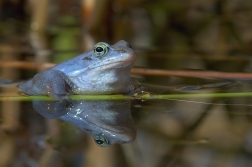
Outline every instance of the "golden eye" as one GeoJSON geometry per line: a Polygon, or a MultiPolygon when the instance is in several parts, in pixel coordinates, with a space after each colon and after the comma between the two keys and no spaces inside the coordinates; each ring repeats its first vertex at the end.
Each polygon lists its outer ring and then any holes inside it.
{"type": "Polygon", "coordinates": [[[94,56],[99,57],[106,55],[108,51],[108,45],[106,43],[100,42],[101,43],[97,43],[94,47],[94,56]]]}
{"type": "Polygon", "coordinates": [[[102,147],[106,147],[109,146],[109,143],[107,139],[102,135],[95,135],[94,138],[94,140],[98,146],[102,147]]]}

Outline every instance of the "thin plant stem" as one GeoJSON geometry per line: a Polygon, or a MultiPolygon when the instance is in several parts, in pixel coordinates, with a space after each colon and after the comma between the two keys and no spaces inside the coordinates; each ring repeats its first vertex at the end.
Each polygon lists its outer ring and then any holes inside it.
{"type": "MultiPolygon", "coordinates": [[[[134,68],[131,70],[131,74],[145,75],[158,76],[168,76],[187,77],[204,78],[208,77],[212,78],[229,79],[248,80],[252,80],[252,74],[250,73],[226,72],[206,71],[188,71],[170,70],[154,69],[134,68]]],[[[0,63],[0,67],[7,67],[27,69],[36,69],[38,68],[44,70],[51,68],[57,64],[49,63],[42,63],[42,64],[30,62],[16,61],[1,61],[0,63]]]]}
{"type": "MultiPolygon", "coordinates": [[[[156,99],[179,99],[198,98],[226,98],[245,97],[252,97],[252,92],[235,92],[233,93],[213,93],[193,94],[150,94],[146,93],[132,96],[124,95],[72,95],[71,94],[70,99],[75,100],[116,100],[135,99],[149,100],[156,99]]],[[[0,101],[25,101],[40,100],[48,101],[52,101],[56,100],[52,98],[47,96],[2,96],[1,98],[0,96],[0,101]]]]}

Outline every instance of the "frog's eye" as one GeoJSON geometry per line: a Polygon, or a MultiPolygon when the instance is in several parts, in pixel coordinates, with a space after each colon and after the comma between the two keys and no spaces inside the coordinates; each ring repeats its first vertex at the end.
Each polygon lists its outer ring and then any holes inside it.
{"type": "Polygon", "coordinates": [[[97,43],[94,47],[94,56],[99,57],[106,55],[108,51],[108,47],[106,43],[100,42],[101,43],[97,43]]]}
{"type": "Polygon", "coordinates": [[[94,140],[98,146],[102,147],[106,147],[109,146],[109,143],[107,139],[102,135],[95,135],[94,138],[94,140]]]}

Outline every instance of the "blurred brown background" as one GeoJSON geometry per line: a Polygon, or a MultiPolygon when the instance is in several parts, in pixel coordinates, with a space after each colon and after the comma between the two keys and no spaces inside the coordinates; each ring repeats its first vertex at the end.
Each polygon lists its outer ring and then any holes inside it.
{"type": "MultiPolygon", "coordinates": [[[[136,52],[137,56],[136,66],[150,69],[191,70],[234,72],[251,72],[252,38],[252,0],[246,0],[114,0],[0,0],[0,78],[18,81],[30,78],[36,73],[45,69],[45,64],[61,62],[93,48],[95,43],[102,41],[112,44],[122,39],[128,41],[136,52]]],[[[136,166],[152,167],[156,166],[179,167],[240,167],[252,165],[251,122],[251,98],[215,99],[192,99],[196,101],[203,101],[207,104],[168,101],[148,101],[132,105],[132,112],[138,131],[138,138],[133,144],[123,145],[114,145],[106,149],[97,147],[92,138],[71,125],[58,120],[45,120],[33,111],[30,103],[6,102],[1,102],[0,119],[0,167],[48,167],[52,166],[75,167],[85,166],[92,167],[106,167],[119,166],[123,167],[136,166]],[[220,102],[224,106],[208,104],[207,102],[215,103],[220,102]],[[245,105],[230,106],[237,103],[245,105]]],[[[209,83],[209,80],[203,80],[198,78],[150,77],[145,76],[146,81],[160,85],[181,85],[209,83]]],[[[241,88],[235,86],[229,89],[239,91],[252,91],[249,83],[241,88]]],[[[227,89],[214,89],[211,93],[227,91],[227,89]]]]}

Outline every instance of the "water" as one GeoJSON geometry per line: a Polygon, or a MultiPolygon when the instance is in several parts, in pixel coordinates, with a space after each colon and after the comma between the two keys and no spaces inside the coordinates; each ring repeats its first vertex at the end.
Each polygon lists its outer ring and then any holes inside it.
{"type": "MultiPolygon", "coordinates": [[[[191,98],[178,96],[171,99],[154,99],[142,100],[138,98],[124,101],[79,101],[68,104],[44,101],[25,102],[13,101],[1,101],[0,151],[1,163],[8,163],[15,167],[17,163],[24,165],[33,166],[43,165],[47,166],[58,165],[82,166],[84,164],[88,166],[93,163],[105,166],[215,166],[245,166],[251,163],[252,143],[251,97],[233,97],[215,98],[211,97],[191,98]],[[109,144],[106,148],[98,146],[94,139],[96,135],[104,136],[109,144]]],[[[205,79],[199,79],[197,84],[193,85],[189,78],[178,78],[180,85],[173,89],[168,89],[180,95],[194,93],[201,94],[228,93],[233,92],[249,92],[251,88],[250,83],[237,81],[222,82],[205,79]]],[[[160,81],[167,82],[167,77],[159,77],[160,81]]],[[[9,96],[7,91],[3,96],[9,96]]],[[[155,93],[152,86],[153,90],[150,95],[155,93]]]]}

